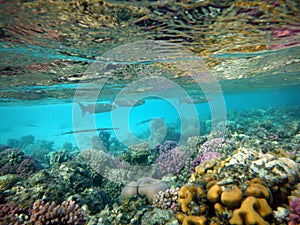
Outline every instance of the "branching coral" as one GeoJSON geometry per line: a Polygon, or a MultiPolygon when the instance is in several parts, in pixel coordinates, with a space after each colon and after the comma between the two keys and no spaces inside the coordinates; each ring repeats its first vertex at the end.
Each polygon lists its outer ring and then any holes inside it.
{"type": "Polygon", "coordinates": [[[34,203],[32,213],[30,220],[30,223],[37,225],[49,224],[56,225],[68,225],[66,224],[83,225],[85,222],[85,217],[84,213],[74,201],[67,202],[65,201],[61,203],[63,204],[57,205],[54,202],[50,203],[45,203],[40,200],[39,200],[34,203]]]}

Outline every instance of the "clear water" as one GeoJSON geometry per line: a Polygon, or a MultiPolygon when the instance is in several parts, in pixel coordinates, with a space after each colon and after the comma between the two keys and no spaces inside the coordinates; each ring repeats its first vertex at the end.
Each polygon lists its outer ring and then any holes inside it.
{"type": "MultiPolygon", "coordinates": [[[[0,115],[1,132],[0,143],[6,144],[8,139],[18,139],[27,135],[32,135],[38,140],[45,140],[54,143],[54,148],[58,150],[62,149],[64,142],[69,142],[77,147],[76,139],[74,134],[62,134],[66,132],[74,131],[73,124],[73,106],[76,112],[81,118],[81,112],[79,107],[76,103],[68,102],[64,103],[56,100],[49,104],[44,101],[40,101],[5,104],[1,106],[0,115]]],[[[138,124],[139,122],[155,118],[161,118],[168,127],[174,124],[178,124],[180,118],[192,119],[196,117],[200,120],[211,120],[211,111],[210,106],[211,102],[193,105],[187,104],[179,104],[179,98],[154,99],[148,98],[143,105],[130,108],[124,107],[117,107],[114,111],[94,114],[88,114],[82,119],[94,119],[97,128],[110,128],[115,127],[119,129],[118,131],[109,131],[112,137],[117,135],[122,141],[126,141],[126,137],[130,134],[141,135],[149,130],[149,122],[138,124]],[[194,114],[190,111],[195,107],[196,111],[194,114]]],[[[300,107],[300,89],[298,85],[283,87],[276,87],[242,92],[224,93],[225,110],[227,114],[246,110],[275,108],[300,107]]],[[[95,131],[88,135],[96,136],[98,132],[95,131]]],[[[89,143],[85,148],[91,148],[93,144],[89,143]]],[[[82,129],[94,128],[82,126],[82,129]]],[[[142,137],[140,141],[147,140],[146,136],[144,140],[142,137]]],[[[180,132],[180,122],[178,128],[180,132]]]]}
{"type": "MultiPolygon", "coordinates": [[[[236,149],[241,146],[251,149],[288,155],[299,167],[300,91],[300,4],[296,1],[213,1],[126,1],[106,1],[104,5],[94,0],[53,0],[9,1],[0,1],[0,154],[8,147],[21,149],[26,155],[37,159],[45,170],[55,177],[55,183],[44,179],[46,173],[36,177],[29,175],[19,183],[26,191],[24,201],[22,192],[14,193],[13,188],[4,186],[7,196],[3,196],[0,182],[0,205],[13,199],[19,204],[27,204],[26,208],[32,208],[33,202],[46,195],[47,188],[54,188],[58,195],[49,196],[45,199],[59,203],[70,198],[70,193],[81,196],[94,216],[105,208],[106,203],[113,209],[113,202],[127,209],[126,203],[119,203],[121,190],[128,182],[153,175],[178,189],[188,182],[190,162],[196,158],[199,149],[186,148],[189,137],[198,136],[203,141],[221,137],[234,142],[231,147],[236,149]],[[158,154],[154,147],[170,140],[176,141],[187,155],[185,168],[179,173],[163,177],[158,170],[158,154]],[[96,149],[95,153],[104,152],[110,156],[115,168],[95,162],[93,157],[83,159],[76,156],[90,149],[96,149]],[[146,143],[150,146],[149,155],[141,162],[133,156],[141,151],[131,146],[146,143]],[[50,155],[66,161],[63,166],[51,165],[50,155]],[[72,153],[69,158],[60,155],[62,149],[72,153]],[[104,199],[102,193],[110,197],[110,202],[97,202],[104,199]],[[25,180],[38,179],[40,187],[25,180]],[[91,201],[88,192],[92,190],[97,197],[91,201]],[[66,186],[65,193],[54,185],[66,186]],[[96,179],[85,184],[94,174],[96,179]],[[67,176],[74,172],[74,181],[67,176]],[[94,171],[84,168],[87,163],[94,171]],[[122,177],[116,181],[114,175],[122,177]]],[[[287,186],[287,190],[281,194],[278,187],[268,187],[277,195],[282,195],[280,200],[275,199],[271,206],[274,212],[278,206],[288,209],[288,195],[297,187],[295,183],[287,186]]],[[[281,220],[267,217],[269,224],[288,224],[288,218],[281,220]]],[[[144,201],[143,206],[151,213],[156,209],[144,201]]],[[[216,217],[212,209],[207,214],[211,223],[216,217]]],[[[240,173],[232,168],[224,167],[226,173],[240,173]]],[[[128,224],[131,219],[128,212],[127,222],[114,224],[128,224]]],[[[109,209],[105,209],[108,216],[114,219],[109,209]]],[[[223,174],[215,174],[219,179],[225,179],[223,174]]],[[[228,215],[221,219],[228,225],[228,215]]],[[[223,153],[232,154],[227,148],[223,153]]],[[[94,217],[101,220],[102,214],[94,217]]],[[[176,221],[174,212],[171,217],[176,221]]]]}

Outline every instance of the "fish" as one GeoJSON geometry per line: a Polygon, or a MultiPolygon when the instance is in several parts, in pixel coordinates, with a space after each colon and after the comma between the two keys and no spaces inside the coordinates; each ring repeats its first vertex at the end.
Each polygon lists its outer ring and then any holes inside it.
{"type": "Polygon", "coordinates": [[[157,119],[164,120],[164,118],[162,117],[155,117],[153,118],[152,118],[140,121],[141,122],[136,123],[136,125],[144,124],[149,122],[153,120],[159,120],[157,119]]]}
{"type": "Polygon", "coordinates": [[[117,104],[118,106],[127,107],[133,107],[143,105],[145,102],[145,100],[128,99],[122,98],[124,99],[116,99],[114,102],[114,104],[117,104]]]}
{"type": "Polygon", "coordinates": [[[80,107],[82,112],[82,116],[84,117],[88,111],[90,114],[97,113],[109,112],[115,109],[117,107],[113,104],[105,103],[89,104],[85,106],[80,102],[78,102],[78,103],[80,107]]]}
{"type": "Polygon", "coordinates": [[[193,96],[189,98],[180,98],[179,100],[179,104],[185,103],[188,104],[197,104],[204,103],[208,102],[212,100],[210,97],[202,96],[193,96]]]}
{"type": "Polygon", "coordinates": [[[64,132],[60,135],[72,134],[79,133],[91,132],[98,131],[114,130],[118,130],[120,128],[97,128],[95,129],[91,129],[79,130],[64,132]]]}

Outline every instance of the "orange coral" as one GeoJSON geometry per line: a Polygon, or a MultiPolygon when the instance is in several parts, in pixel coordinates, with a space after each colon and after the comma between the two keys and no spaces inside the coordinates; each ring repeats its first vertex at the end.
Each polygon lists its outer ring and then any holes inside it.
{"type": "Polygon", "coordinates": [[[233,215],[229,222],[232,225],[254,225],[252,224],[259,225],[269,225],[269,223],[268,222],[264,220],[264,218],[272,213],[272,210],[265,199],[261,198],[257,198],[250,196],[243,201],[243,202],[240,208],[233,211],[233,215]]]}
{"type": "Polygon", "coordinates": [[[231,190],[225,190],[221,195],[221,202],[226,206],[230,208],[235,208],[239,206],[241,202],[243,195],[242,191],[236,186],[233,186],[231,190]]]}
{"type": "Polygon", "coordinates": [[[188,204],[194,200],[197,196],[200,196],[205,194],[203,190],[198,186],[189,186],[186,185],[182,186],[179,192],[178,201],[178,202],[181,207],[182,212],[187,213],[189,213],[190,210],[188,204]]]}
{"type": "Polygon", "coordinates": [[[208,200],[214,203],[218,202],[220,200],[220,196],[223,191],[221,186],[220,186],[216,184],[214,185],[213,186],[209,188],[207,195],[208,200]]]}
{"type": "Polygon", "coordinates": [[[182,224],[183,225],[205,225],[207,220],[204,216],[187,215],[186,215],[182,213],[177,213],[177,218],[182,224]]]}
{"type": "Polygon", "coordinates": [[[263,181],[258,178],[254,178],[250,181],[247,181],[247,182],[249,185],[246,191],[247,196],[252,196],[258,198],[265,198],[270,203],[272,203],[272,195],[268,187],[263,181]]]}

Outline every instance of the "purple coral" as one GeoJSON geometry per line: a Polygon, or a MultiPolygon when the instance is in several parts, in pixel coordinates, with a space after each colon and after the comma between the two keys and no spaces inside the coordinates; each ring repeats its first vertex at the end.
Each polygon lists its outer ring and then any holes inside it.
{"type": "Polygon", "coordinates": [[[296,198],[290,201],[290,214],[289,216],[290,220],[288,224],[289,225],[296,225],[300,224],[300,198],[296,198]]]}
{"type": "Polygon", "coordinates": [[[161,153],[171,150],[177,147],[178,143],[177,145],[177,142],[170,140],[168,140],[163,143],[155,145],[153,149],[155,151],[161,153]]]}
{"type": "Polygon", "coordinates": [[[222,157],[221,153],[217,152],[213,152],[209,151],[208,152],[204,152],[202,153],[191,162],[190,167],[190,174],[195,173],[195,167],[201,164],[203,164],[207,161],[212,160],[216,160],[214,159],[220,158],[222,157]]]}
{"type": "Polygon", "coordinates": [[[15,174],[25,178],[41,169],[41,167],[37,160],[30,156],[26,156],[21,150],[17,149],[12,149],[8,148],[0,152],[0,175],[11,174],[15,174]]]}
{"type": "Polygon", "coordinates": [[[226,147],[231,141],[226,140],[223,138],[215,138],[210,140],[209,140],[204,143],[201,147],[200,149],[200,153],[209,152],[220,152],[222,148],[226,147]]]}
{"type": "Polygon", "coordinates": [[[156,161],[159,171],[161,175],[165,175],[169,173],[178,174],[184,166],[187,158],[186,154],[180,151],[178,147],[177,147],[173,149],[162,153],[156,161]]]}

